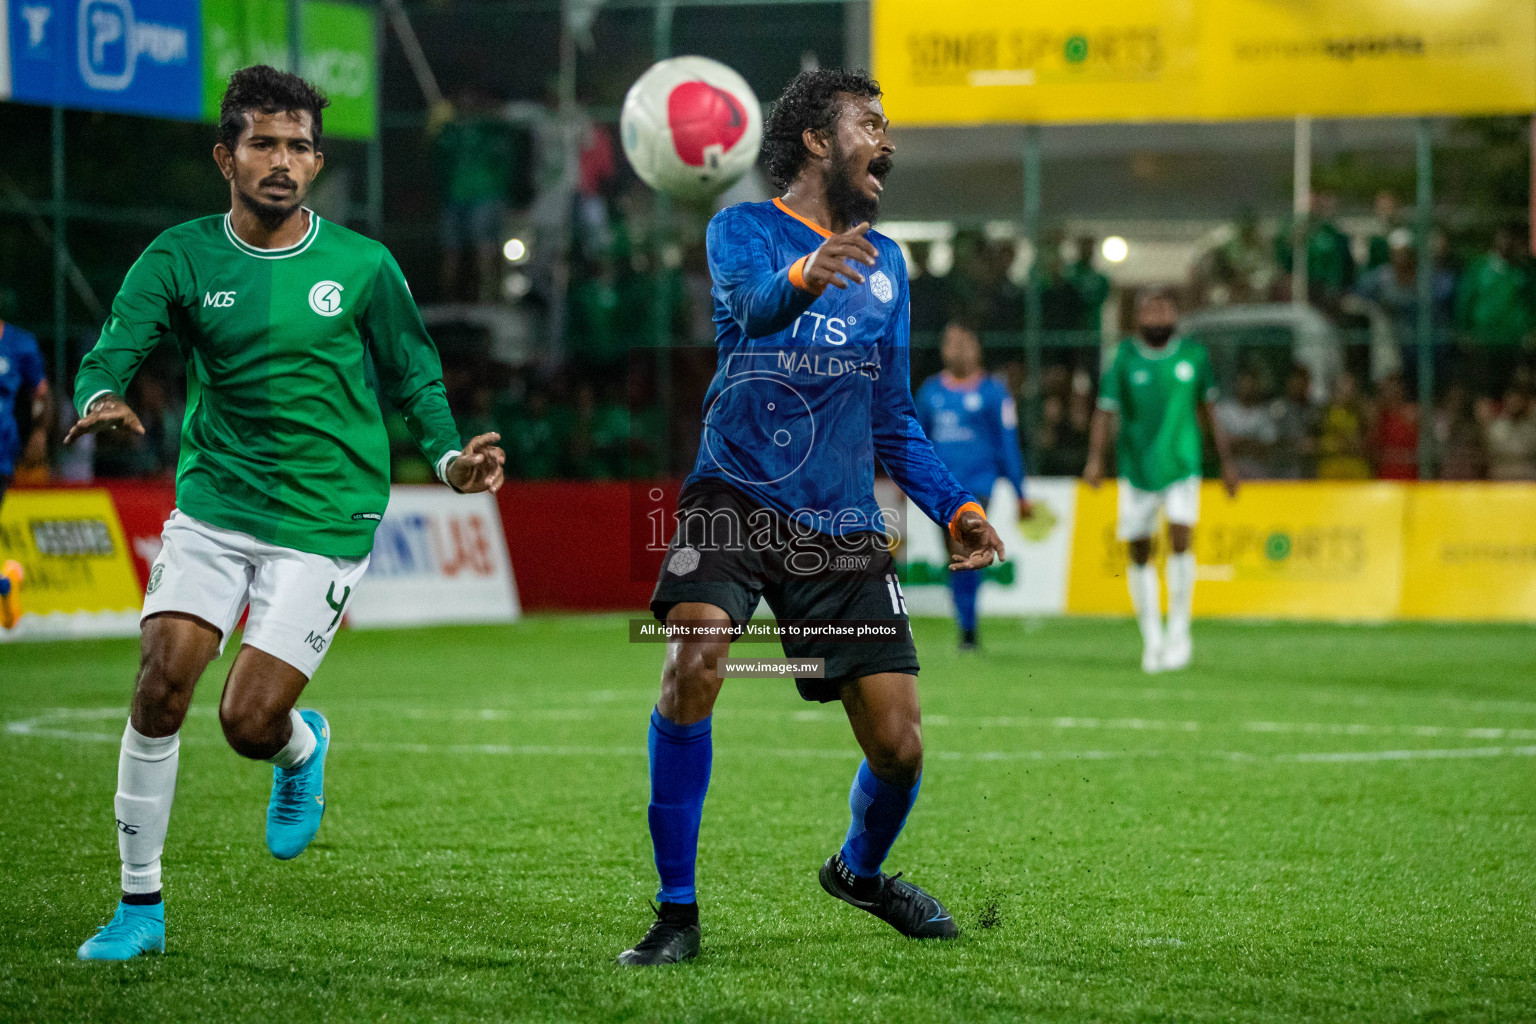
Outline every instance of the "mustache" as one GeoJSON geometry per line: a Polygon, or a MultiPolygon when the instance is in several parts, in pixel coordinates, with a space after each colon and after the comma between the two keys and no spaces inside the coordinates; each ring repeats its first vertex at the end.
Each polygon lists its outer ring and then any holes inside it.
{"type": "Polygon", "coordinates": [[[297,187],[295,182],[285,174],[275,174],[261,180],[258,187],[265,187],[271,185],[281,185],[293,187],[297,187]]]}
{"type": "Polygon", "coordinates": [[[871,160],[868,166],[868,172],[882,183],[893,168],[893,162],[891,156],[884,155],[871,160]]]}

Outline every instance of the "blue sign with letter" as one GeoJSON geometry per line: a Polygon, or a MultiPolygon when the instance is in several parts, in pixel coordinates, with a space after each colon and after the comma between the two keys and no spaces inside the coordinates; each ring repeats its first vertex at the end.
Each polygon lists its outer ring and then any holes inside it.
{"type": "Polygon", "coordinates": [[[202,115],[202,30],[199,0],[8,0],[0,0],[0,11],[5,12],[9,40],[11,99],[21,102],[196,120],[202,115]]]}

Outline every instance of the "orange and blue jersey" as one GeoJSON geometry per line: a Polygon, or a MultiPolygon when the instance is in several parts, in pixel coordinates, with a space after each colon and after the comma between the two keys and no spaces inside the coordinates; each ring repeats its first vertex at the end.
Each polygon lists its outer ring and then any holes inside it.
{"type": "Polygon", "coordinates": [[[0,477],[13,474],[21,443],[16,415],[16,401],[34,389],[44,380],[44,364],[35,336],[11,324],[0,321],[0,477]]]}
{"type": "Polygon", "coordinates": [[[733,205],[712,217],[707,234],[717,345],[717,371],[704,399],[704,428],[696,463],[688,482],[721,479],[761,504],[833,536],[888,528],[872,492],[877,462],[930,518],[947,527],[973,498],[937,457],[917,418],[910,388],[908,279],[903,258],[896,242],[872,230],[866,236],[878,251],[877,265],[855,264],[865,282],[813,293],[802,278],[805,260],[830,233],[776,201],[733,205]]]}
{"type": "Polygon", "coordinates": [[[1017,434],[1017,416],[1014,400],[1003,383],[980,373],[960,380],[945,372],[929,378],[916,393],[918,419],[940,458],[967,490],[983,502],[989,499],[997,478],[1006,478],[1020,497],[1024,496],[1024,469],[1017,434]]]}

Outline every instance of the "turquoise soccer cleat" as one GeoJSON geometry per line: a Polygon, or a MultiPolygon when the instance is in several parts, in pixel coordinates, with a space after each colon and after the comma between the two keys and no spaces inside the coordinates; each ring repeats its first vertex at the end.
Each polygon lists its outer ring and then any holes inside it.
{"type": "Polygon", "coordinates": [[[165,929],[164,904],[142,905],[128,905],[120,902],[110,922],[79,947],[78,958],[84,960],[126,961],[145,953],[165,951],[165,929]]]}
{"type": "Polygon", "coordinates": [[[296,857],[306,849],[318,830],[324,811],[323,776],[330,737],[328,723],[324,716],[313,710],[302,710],[299,715],[315,733],[317,744],[313,753],[303,764],[292,771],[274,766],[274,777],[267,817],[266,840],[270,852],[279,860],[288,860],[296,857]]]}

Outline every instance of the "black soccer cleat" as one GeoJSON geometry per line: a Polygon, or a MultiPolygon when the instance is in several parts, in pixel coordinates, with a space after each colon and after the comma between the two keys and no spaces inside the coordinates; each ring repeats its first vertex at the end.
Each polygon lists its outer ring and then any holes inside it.
{"type": "Polygon", "coordinates": [[[700,950],[701,934],[697,905],[662,902],[656,910],[656,918],[644,936],[634,947],[619,954],[617,964],[627,966],[651,966],[675,963],[696,957],[700,950]]]}
{"type": "Polygon", "coordinates": [[[958,650],[963,653],[975,652],[979,650],[979,643],[976,629],[961,630],[958,645],[958,650]]]}
{"type": "Polygon", "coordinates": [[[907,937],[922,939],[946,939],[958,937],[959,930],[951,915],[938,900],[917,886],[900,880],[900,873],[894,876],[877,875],[878,888],[872,881],[853,876],[838,853],[825,862],[819,873],[820,884],[828,893],[883,920],[907,937]]]}

